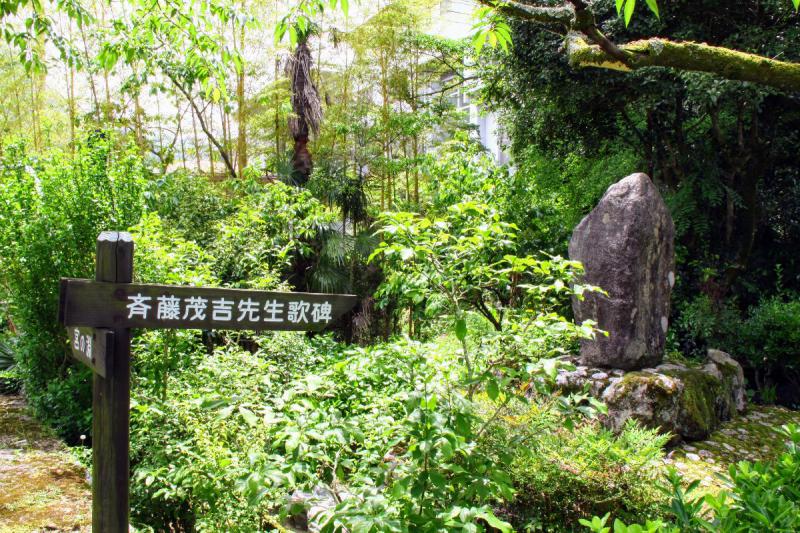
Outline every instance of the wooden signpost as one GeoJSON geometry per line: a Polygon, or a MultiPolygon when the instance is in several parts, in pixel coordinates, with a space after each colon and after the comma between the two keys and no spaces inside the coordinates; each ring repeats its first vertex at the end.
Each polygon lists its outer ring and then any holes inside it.
{"type": "Polygon", "coordinates": [[[73,356],[93,369],[93,470],[92,477],[93,507],[93,531],[97,533],[127,533],[129,525],[129,420],[130,388],[130,328],[139,328],[319,331],[349,311],[356,304],[356,297],[351,295],[273,292],[217,288],[132,284],[134,243],[130,234],[122,232],[104,232],[98,237],[95,281],[80,279],[61,279],[59,321],[67,327],[73,356]]]}

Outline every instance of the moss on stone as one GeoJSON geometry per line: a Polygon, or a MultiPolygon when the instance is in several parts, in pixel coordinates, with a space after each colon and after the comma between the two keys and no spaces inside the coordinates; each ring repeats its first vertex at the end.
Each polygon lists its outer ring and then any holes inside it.
{"type": "Polygon", "coordinates": [[[682,425],[687,426],[688,431],[685,436],[690,436],[690,432],[696,434],[696,438],[703,438],[714,430],[718,421],[714,406],[722,388],[721,382],[712,376],[697,369],[688,369],[684,371],[673,371],[668,373],[683,383],[684,388],[680,397],[681,416],[685,419],[681,421],[682,425]]]}

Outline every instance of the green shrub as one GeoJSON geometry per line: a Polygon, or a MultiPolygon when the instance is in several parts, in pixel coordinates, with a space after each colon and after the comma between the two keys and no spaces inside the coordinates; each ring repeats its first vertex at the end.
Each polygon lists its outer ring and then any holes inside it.
{"type": "Polygon", "coordinates": [[[157,213],[186,239],[194,241],[203,246],[209,245],[216,236],[217,224],[222,220],[233,213],[235,209],[235,201],[233,195],[228,194],[220,185],[210,182],[205,176],[194,176],[179,171],[150,181],[144,193],[148,209],[157,213]]]}
{"type": "Polygon", "coordinates": [[[709,347],[728,351],[732,349],[731,354],[738,355],[736,338],[742,330],[742,319],[740,311],[731,304],[723,302],[715,303],[707,295],[701,294],[687,302],[676,302],[679,318],[669,334],[671,338],[677,340],[679,352],[683,355],[703,360],[709,347]]]}
{"type": "Polygon", "coordinates": [[[335,218],[333,213],[322,206],[309,192],[280,183],[271,183],[260,187],[242,200],[234,214],[220,222],[218,236],[209,249],[216,259],[214,273],[223,283],[237,286],[255,288],[274,288],[281,280],[294,274],[294,269],[310,256],[314,250],[313,244],[320,231],[335,218]]]}
{"type": "MultiPolygon", "coordinates": [[[[762,393],[778,384],[794,391],[791,403],[800,404],[800,365],[800,299],[786,301],[778,296],[763,301],[752,310],[743,325],[735,347],[731,347],[732,352],[746,358],[753,371],[756,388],[762,393]]],[[[782,394],[778,393],[786,401],[791,391],[787,391],[782,394]]]]}
{"type": "Polygon", "coordinates": [[[143,530],[161,531],[170,527],[180,530],[245,532],[267,530],[272,521],[269,511],[290,487],[277,487],[276,496],[253,506],[239,486],[242,478],[255,470],[250,463],[270,447],[281,426],[278,421],[264,416],[268,412],[281,412],[284,405],[293,405],[286,393],[307,374],[312,376],[321,368],[328,368],[336,351],[327,339],[309,340],[299,333],[283,333],[255,337],[257,350],[251,352],[234,343],[217,346],[209,355],[198,333],[153,331],[139,337],[135,342],[131,413],[132,514],[134,523],[143,530]],[[158,375],[167,351],[172,365],[166,376],[158,375]]]}
{"type": "Polygon", "coordinates": [[[438,148],[436,155],[426,169],[430,177],[427,193],[431,200],[430,209],[437,213],[444,213],[449,206],[469,200],[488,203],[500,213],[503,221],[514,224],[519,230],[519,254],[534,253],[543,251],[554,254],[564,254],[573,228],[595,205],[610,185],[637,169],[636,157],[627,149],[608,149],[591,158],[580,152],[575,152],[557,160],[545,155],[534,146],[515,155],[515,172],[496,164],[480,144],[462,136],[457,136],[438,148]]]}
{"type": "Polygon", "coordinates": [[[155,213],[146,213],[138,224],[130,228],[135,244],[134,265],[135,282],[147,283],[202,286],[219,284],[212,272],[215,261],[214,257],[198,244],[181,236],[181,233],[171,228],[155,213]]]}
{"type": "Polygon", "coordinates": [[[662,449],[668,438],[630,423],[616,436],[596,423],[583,424],[571,431],[559,430],[554,412],[535,407],[518,408],[514,416],[506,417],[502,434],[496,436],[492,444],[511,450],[512,458],[507,466],[517,495],[507,510],[517,528],[522,531],[542,528],[570,531],[577,526],[580,519],[607,513],[630,520],[657,519],[661,514],[665,499],[655,485],[662,472],[662,449]]]}
{"type": "Polygon", "coordinates": [[[74,155],[54,153],[39,157],[28,153],[23,145],[6,146],[0,168],[0,282],[9,301],[10,314],[20,333],[17,345],[17,363],[29,401],[41,418],[49,422],[63,435],[73,440],[89,430],[90,372],[72,362],[68,354],[64,329],[57,324],[59,277],[93,277],[96,238],[103,230],[124,230],[138,221],[142,211],[141,189],[145,173],[140,158],[131,150],[115,150],[113,139],[104,133],[94,132],[76,146],[74,155]]]}
{"type": "Polygon", "coordinates": [[[682,352],[700,358],[704,357],[708,347],[725,350],[739,359],[752,379],[750,385],[758,392],[760,400],[765,401],[776,398],[786,405],[800,405],[800,321],[800,300],[777,296],[762,301],[751,309],[745,318],[738,309],[729,304],[714,305],[709,297],[702,295],[681,306],[676,336],[680,338],[682,352]]]}
{"type": "Polygon", "coordinates": [[[534,145],[516,155],[517,172],[502,184],[499,191],[507,220],[516,224],[524,238],[522,243],[529,252],[543,250],[553,253],[565,254],[568,241],[575,227],[596,205],[609,186],[640,168],[638,159],[631,150],[615,146],[603,148],[589,158],[583,151],[574,151],[561,158],[556,159],[543,153],[534,145]]]}

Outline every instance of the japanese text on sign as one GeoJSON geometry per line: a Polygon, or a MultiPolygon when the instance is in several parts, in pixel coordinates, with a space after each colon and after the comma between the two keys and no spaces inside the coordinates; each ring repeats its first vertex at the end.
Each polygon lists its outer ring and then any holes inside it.
{"type": "Polygon", "coordinates": [[[209,299],[195,296],[183,298],[165,294],[156,298],[139,293],[128,297],[128,319],[139,318],[146,320],[154,315],[157,320],[175,320],[204,321],[209,311],[213,320],[220,322],[253,323],[265,322],[272,323],[328,323],[332,318],[332,305],[327,301],[320,303],[314,303],[301,300],[291,301],[287,304],[274,300],[268,300],[262,304],[251,298],[235,300],[222,297],[218,299],[209,299]]]}
{"type": "Polygon", "coordinates": [[[76,328],[71,331],[73,331],[72,348],[84,356],[89,360],[93,359],[93,335],[84,334],[76,328]]]}

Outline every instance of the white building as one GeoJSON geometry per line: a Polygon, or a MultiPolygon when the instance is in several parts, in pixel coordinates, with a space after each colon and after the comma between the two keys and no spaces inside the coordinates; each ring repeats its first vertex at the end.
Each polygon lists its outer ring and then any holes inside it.
{"type": "MultiPolygon", "coordinates": [[[[506,139],[499,122],[497,113],[483,110],[470,96],[469,91],[460,90],[449,98],[457,109],[466,113],[469,118],[469,123],[476,127],[482,144],[492,155],[498,163],[504,164],[509,161],[509,157],[503,149],[506,139]]],[[[431,34],[451,39],[461,39],[469,37],[472,32],[473,22],[473,14],[479,3],[473,0],[441,0],[434,14],[431,34]]],[[[444,77],[441,82],[442,86],[447,85],[452,79],[444,77]]]]}

